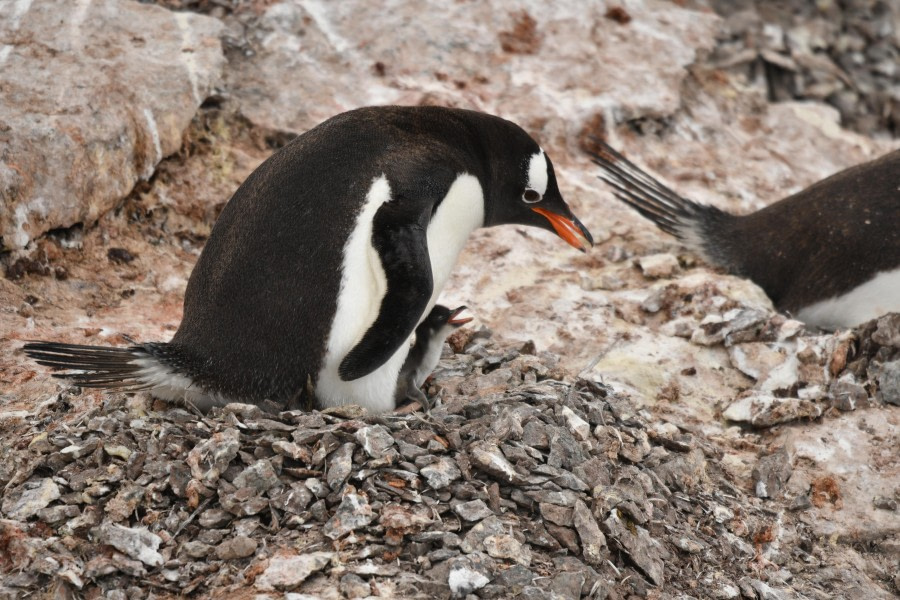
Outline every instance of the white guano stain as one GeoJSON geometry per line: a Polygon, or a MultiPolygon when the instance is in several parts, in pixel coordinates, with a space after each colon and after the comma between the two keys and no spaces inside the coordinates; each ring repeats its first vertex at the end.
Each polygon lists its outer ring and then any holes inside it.
{"type": "MultiPolygon", "coordinates": [[[[31,7],[32,0],[15,0],[12,2],[0,2],[0,18],[6,21],[6,32],[11,33],[17,31],[21,23],[21,20],[31,7]],[[11,9],[8,13],[6,10],[11,4],[11,9]]],[[[10,55],[13,45],[4,44],[0,46],[0,65],[4,64],[10,55]]]]}
{"type": "Polygon", "coordinates": [[[198,107],[202,102],[202,98],[199,90],[197,61],[194,50],[195,42],[193,34],[193,30],[189,21],[189,15],[185,13],[174,13],[174,19],[181,33],[181,51],[182,62],[185,66],[190,83],[193,97],[198,107]]]}
{"type": "Polygon", "coordinates": [[[147,124],[147,128],[153,142],[154,154],[143,168],[140,175],[142,179],[146,180],[150,178],[155,170],[155,166],[161,161],[163,157],[159,132],[155,118],[150,108],[144,108],[143,113],[147,124]]]}

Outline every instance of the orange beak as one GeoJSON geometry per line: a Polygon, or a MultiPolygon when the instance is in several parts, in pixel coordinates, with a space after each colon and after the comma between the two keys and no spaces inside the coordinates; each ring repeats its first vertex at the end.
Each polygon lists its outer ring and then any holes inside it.
{"type": "Polygon", "coordinates": [[[539,207],[532,207],[532,210],[548,219],[556,232],[560,237],[572,246],[581,251],[584,252],[593,245],[592,237],[585,227],[576,219],[572,220],[558,214],[539,207]]]}

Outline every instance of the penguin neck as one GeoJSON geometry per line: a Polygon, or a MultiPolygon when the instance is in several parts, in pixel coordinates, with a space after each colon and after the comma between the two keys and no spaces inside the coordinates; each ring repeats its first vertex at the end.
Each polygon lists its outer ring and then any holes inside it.
{"type": "Polygon", "coordinates": [[[429,329],[420,326],[416,331],[414,344],[407,355],[401,373],[408,374],[418,370],[428,349],[431,336],[433,332],[429,329]]]}
{"type": "Polygon", "coordinates": [[[453,331],[454,327],[450,325],[446,325],[437,331],[429,332],[430,334],[421,338],[417,335],[416,347],[413,351],[417,350],[422,353],[416,357],[418,364],[415,373],[414,382],[417,387],[420,387],[434,370],[440,359],[443,350],[445,338],[453,331]]]}
{"type": "Polygon", "coordinates": [[[485,209],[484,193],[481,185],[476,177],[467,173],[461,173],[455,180],[430,220],[427,231],[427,241],[433,279],[433,292],[428,306],[423,314],[423,318],[428,315],[457,261],[458,257],[471,233],[476,229],[484,225],[485,209]]]}

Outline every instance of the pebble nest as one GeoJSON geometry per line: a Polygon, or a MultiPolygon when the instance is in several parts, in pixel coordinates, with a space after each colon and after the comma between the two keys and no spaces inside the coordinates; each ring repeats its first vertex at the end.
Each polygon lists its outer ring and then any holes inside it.
{"type": "MultiPolygon", "coordinates": [[[[829,563],[834,546],[804,533],[803,512],[814,502],[840,502],[839,492],[817,487],[802,497],[772,499],[792,470],[787,454],[778,450],[759,459],[753,478],[768,488],[767,500],[734,485],[718,465],[723,452],[699,432],[655,419],[604,384],[571,376],[566,383],[553,355],[534,352],[533,345],[495,343],[487,331],[460,330],[452,337],[428,390],[443,400],[432,412],[365,416],[355,406],[322,412],[269,414],[252,405],[232,404],[205,415],[153,403],[142,396],[108,395],[104,405],[73,419],[68,412],[71,389],[47,400],[26,418],[4,424],[0,483],[4,486],[0,524],[0,598],[18,598],[48,591],[56,598],[130,598],[251,594],[291,598],[630,598],[832,598],[834,589],[854,589],[844,570],[829,563]]],[[[873,343],[878,322],[860,328],[855,365],[896,357],[900,339],[883,339],[887,331],[896,334],[900,318],[885,318],[873,343]]],[[[871,554],[887,575],[893,571],[888,554],[871,554]]],[[[891,597],[869,589],[867,597],[891,597]]]]}

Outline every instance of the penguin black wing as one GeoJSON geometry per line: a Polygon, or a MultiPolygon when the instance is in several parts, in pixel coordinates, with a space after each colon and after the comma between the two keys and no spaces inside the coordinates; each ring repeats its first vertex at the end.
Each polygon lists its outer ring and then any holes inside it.
{"type": "Polygon", "coordinates": [[[394,189],[391,200],[380,207],[373,220],[372,244],[380,257],[387,281],[387,291],[381,303],[376,319],[357,344],[342,361],[339,368],[339,376],[345,381],[351,381],[368,375],[384,364],[411,335],[426,309],[433,291],[433,280],[427,240],[428,226],[434,211],[456,178],[456,173],[450,169],[420,162],[417,169],[389,176],[394,189]]]}

